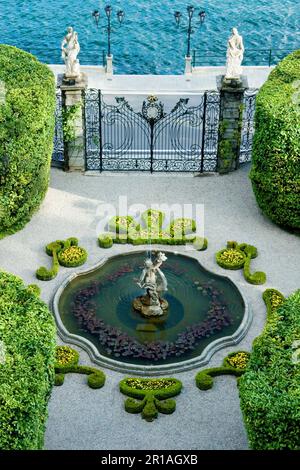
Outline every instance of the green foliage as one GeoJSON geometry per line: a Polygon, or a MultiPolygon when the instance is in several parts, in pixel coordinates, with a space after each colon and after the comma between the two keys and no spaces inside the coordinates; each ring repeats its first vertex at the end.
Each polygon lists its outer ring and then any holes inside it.
{"type": "Polygon", "coordinates": [[[261,285],[265,283],[266,281],[266,274],[263,272],[258,271],[258,272],[251,274],[250,270],[251,260],[251,256],[247,256],[246,260],[244,264],[244,276],[246,281],[251,284],[257,285],[261,285]]]}
{"type": "Polygon", "coordinates": [[[131,227],[133,223],[134,225],[134,221],[133,217],[129,216],[115,216],[110,219],[108,226],[110,231],[118,234],[120,233],[127,234],[129,227],[131,227]]]}
{"type": "Polygon", "coordinates": [[[41,290],[39,286],[35,284],[31,284],[27,286],[28,290],[32,293],[38,297],[40,297],[41,293],[41,290]]]}
{"type": "Polygon", "coordinates": [[[0,339],[5,346],[5,361],[0,364],[0,449],[5,450],[31,450],[43,448],[44,434],[47,412],[47,406],[54,379],[55,343],[55,327],[53,317],[45,303],[40,300],[32,289],[25,286],[21,279],[0,271],[0,339]]]}
{"type": "Polygon", "coordinates": [[[124,244],[128,243],[134,245],[150,244],[175,245],[185,245],[189,243],[193,244],[194,248],[199,251],[203,251],[207,249],[208,243],[207,239],[196,235],[196,222],[192,219],[182,218],[173,220],[166,229],[163,229],[163,222],[165,218],[165,214],[159,210],[149,209],[141,215],[142,224],[137,224],[131,216],[118,216],[111,219],[108,224],[109,232],[100,234],[98,238],[98,243],[101,248],[110,248],[114,243],[119,244],[124,244]]]}
{"type": "Polygon", "coordinates": [[[98,238],[98,242],[100,247],[103,248],[107,249],[112,247],[114,242],[112,236],[109,235],[111,234],[105,233],[104,234],[100,234],[98,238]]]}
{"type": "Polygon", "coordinates": [[[58,240],[50,243],[46,246],[45,250],[48,255],[49,256],[53,257],[53,262],[52,266],[50,270],[44,267],[40,267],[36,272],[36,277],[40,280],[44,281],[48,281],[53,279],[57,276],[59,269],[59,265],[66,267],[78,267],[82,265],[86,262],[88,255],[86,250],[78,246],[78,239],[73,237],[72,237],[64,241],[62,240],[58,240]]]}
{"type": "Polygon", "coordinates": [[[39,206],[48,188],[50,166],[53,146],[55,101],[55,83],[53,74],[47,66],[40,63],[32,55],[11,46],[0,45],[0,79],[5,85],[6,90],[5,103],[0,105],[0,156],[6,156],[8,163],[7,174],[1,183],[0,192],[0,238],[19,230],[30,220],[32,214],[39,206]]]}
{"type": "Polygon", "coordinates": [[[290,229],[300,230],[300,103],[293,99],[296,93],[295,84],[300,76],[300,49],[286,57],[271,73],[267,81],[260,90],[256,99],[255,131],[252,155],[252,166],[250,176],[258,205],[262,210],[273,222],[290,229]]]}
{"type": "Polygon", "coordinates": [[[80,374],[87,375],[87,383],[90,388],[94,389],[98,389],[103,387],[105,383],[106,377],[104,373],[100,370],[92,367],[78,365],[79,359],[79,353],[71,347],[67,346],[58,346],[56,349],[55,376],[55,386],[61,386],[64,382],[65,374],[70,373],[75,373],[80,374]]]}
{"type": "Polygon", "coordinates": [[[176,408],[176,402],[170,398],[179,394],[182,388],[182,384],[179,380],[171,378],[153,379],[125,378],[120,383],[120,391],[124,394],[130,397],[125,402],[125,410],[130,413],[142,413],[142,418],[150,422],[157,418],[158,412],[166,414],[170,414],[174,412],[176,408]]]}
{"type": "Polygon", "coordinates": [[[243,351],[236,351],[238,352],[233,352],[224,358],[222,366],[213,368],[209,368],[202,370],[198,372],[195,378],[197,387],[201,390],[207,390],[212,388],[214,383],[213,378],[214,377],[222,375],[233,375],[239,377],[244,373],[246,369],[246,365],[250,357],[250,353],[243,351]],[[233,365],[229,362],[232,358],[236,358],[236,363],[241,365],[238,367],[233,365]],[[243,357],[241,362],[240,357],[243,357]]]}
{"type": "Polygon", "coordinates": [[[247,282],[257,285],[266,283],[266,274],[263,272],[259,272],[251,273],[250,269],[251,263],[251,259],[256,258],[258,254],[257,248],[254,246],[245,243],[239,244],[235,241],[227,241],[227,247],[223,249],[216,253],[216,260],[218,265],[225,269],[236,270],[243,268],[244,277],[247,282]]]}
{"type": "Polygon", "coordinates": [[[156,232],[160,232],[162,229],[163,222],[165,218],[165,214],[161,211],[152,209],[148,209],[143,213],[141,217],[145,224],[151,231],[156,232]]]}
{"type": "Polygon", "coordinates": [[[273,289],[267,289],[263,295],[267,308],[267,322],[262,334],[254,340],[252,354],[246,371],[239,383],[239,390],[242,410],[251,448],[257,450],[300,450],[300,371],[299,362],[293,360],[294,345],[300,338],[300,289],[295,293],[285,300],[281,293],[273,289]]]}
{"type": "Polygon", "coordinates": [[[77,104],[63,108],[62,115],[63,134],[64,138],[64,142],[73,142],[75,139],[75,123],[76,119],[81,111],[82,107],[81,108],[81,103],[77,103],[77,104]]]}

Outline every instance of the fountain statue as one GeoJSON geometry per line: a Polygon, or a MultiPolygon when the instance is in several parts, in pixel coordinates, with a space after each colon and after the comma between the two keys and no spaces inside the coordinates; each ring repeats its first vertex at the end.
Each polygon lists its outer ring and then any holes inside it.
{"type": "Polygon", "coordinates": [[[161,298],[161,293],[168,290],[166,277],[160,269],[160,265],[168,259],[164,253],[159,252],[155,261],[154,262],[149,258],[145,260],[144,268],[141,276],[137,284],[140,288],[146,289],[146,294],[137,298],[133,301],[133,305],[134,309],[140,312],[144,317],[153,317],[162,316],[168,308],[168,302],[164,299],[161,298]]]}
{"type": "Polygon", "coordinates": [[[65,63],[66,68],[65,73],[65,79],[73,79],[76,81],[80,81],[81,77],[79,59],[78,61],[77,57],[80,51],[80,47],[78,39],[78,33],[71,27],[67,27],[67,33],[62,42],[61,47],[62,53],[62,57],[65,63]]]}
{"type": "Polygon", "coordinates": [[[225,80],[233,80],[231,79],[239,80],[242,73],[242,69],[241,65],[243,60],[244,55],[244,51],[243,38],[238,32],[237,28],[232,28],[232,34],[228,40],[227,55],[226,71],[225,80]]]}

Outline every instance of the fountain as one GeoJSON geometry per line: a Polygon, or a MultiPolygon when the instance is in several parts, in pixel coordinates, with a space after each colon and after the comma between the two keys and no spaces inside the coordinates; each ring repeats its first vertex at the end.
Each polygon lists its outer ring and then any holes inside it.
{"type": "Polygon", "coordinates": [[[160,268],[163,262],[167,260],[166,254],[159,252],[154,264],[151,259],[151,256],[145,260],[144,267],[141,277],[137,284],[140,288],[146,289],[146,295],[135,298],[133,302],[133,308],[145,317],[152,317],[163,316],[166,310],[168,310],[169,305],[167,301],[161,297],[161,293],[167,291],[167,280],[160,268]],[[157,278],[161,281],[159,283],[157,278]]]}
{"type": "Polygon", "coordinates": [[[150,375],[185,370],[206,364],[213,353],[223,347],[237,344],[244,336],[251,322],[251,315],[243,296],[235,285],[229,278],[215,274],[206,270],[195,257],[168,250],[154,254],[149,246],[145,261],[145,252],[138,249],[131,252],[108,257],[94,268],[82,273],[72,275],[58,290],[54,298],[54,311],[59,333],[64,341],[83,347],[96,364],[108,366],[120,371],[146,374],[150,375]]]}

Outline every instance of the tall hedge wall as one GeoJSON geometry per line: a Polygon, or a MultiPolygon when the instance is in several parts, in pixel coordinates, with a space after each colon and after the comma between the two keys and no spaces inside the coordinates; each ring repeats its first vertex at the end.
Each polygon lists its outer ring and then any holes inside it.
{"type": "Polygon", "coordinates": [[[271,73],[268,80],[257,95],[255,122],[255,129],[252,160],[252,167],[250,175],[254,192],[259,206],[266,215],[276,223],[291,229],[300,230],[300,49],[285,58],[271,73]]]}
{"type": "Polygon", "coordinates": [[[0,238],[23,227],[37,208],[43,199],[48,186],[49,174],[53,146],[55,99],[55,83],[53,74],[47,67],[36,60],[34,56],[11,46],[0,45],[0,83],[1,87],[0,114],[0,238]],[[8,161],[8,167],[4,162],[8,161]]]}
{"type": "Polygon", "coordinates": [[[245,373],[239,380],[239,389],[242,411],[251,447],[256,450],[268,450],[272,449],[291,450],[300,450],[300,348],[299,344],[300,336],[300,290],[291,296],[278,308],[272,308],[271,299],[275,291],[275,298],[278,303],[279,297],[277,291],[268,290],[263,294],[268,308],[268,320],[262,335],[255,340],[249,364],[245,373]]]}
{"type": "Polygon", "coordinates": [[[55,339],[55,328],[52,316],[46,305],[40,300],[34,290],[26,287],[20,279],[12,275],[0,271],[0,450],[31,450],[43,448],[44,430],[47,413],[47,405],[54,379],[55,339]]]}

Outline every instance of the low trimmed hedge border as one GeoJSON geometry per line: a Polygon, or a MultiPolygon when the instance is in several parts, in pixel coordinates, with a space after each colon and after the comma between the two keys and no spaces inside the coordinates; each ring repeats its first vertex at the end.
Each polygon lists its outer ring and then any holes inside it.
{"type": "Polygon", "coordinates": [[[4,272],[0,272],[0,339],[5,347],[4,359],[0,364],[0,450],[39,450],[43,448],[45,426],[47,418],[47,407],[54,380],[55,347],[56,331],[53,317],[46,304],[38,297],[36,288],[32,286],[26,287],[21,279],[15,276],[4,272]]]}
{"type": "Polygon", "coordinates": [[[148,379],[132,378],[125,378],[119,384],[121,393],[130,397],[125,402],[125,410],[129,413],[142,413],[142,418],[149,422],[150,422],[157,418],[159,412],[165,414],[170,414],[174,412],[176,408],[176,402],[171,398],[180,394],[182,387],[182,382],[177,379],[171,378],[148,379]]]}
{"type": "Polygon", "coordinates": [[[78,267],[82,265],[86,262],[88,256],[87,251],[83,248],[78,246],[78,239],[73,237],[66,240],[59,240],[49,243],[45,248],[46,253],[53,258],[52,266],[50,270],[44,267],[40,267],[36,272],[36,276],[38,280],[45,281],[49,281],[53,279],[57,276],[59,269],[59,265],[70,268],[74,267],[78,267]]]}
{"type": "Polygon", "coordinates": [[[236,351],[238,352],[233,352],[224,358],[222,366],[213,368],[209,368],[202,370],[198,372],[195,379],[197,387],[201,390],[207,390],[212,388],[214,383],[213,378],[222,375],[233,375],[239,377],[245,373],[246,367],[235,367],[231,365],[230,361],[233,357],[238,359],[239,355],[243,355],[244,360],[242,361],[246,366],[247,357],[249,361],[250,353],[245,351],[236,351]]]}
{"type": "Polygon", "coordinates": [[[300,289],[286,299],[281,293],[274,289],[268,289],[262,294],[267,308],[267,322],[261,335],[254,340],[251,356],[246,372],[239,381],[239,392],[242,412],[251,448],[255,450],[300,450],[300,396],[299,392],[300,376],[299,362],[294,360],[295,346],[300,338],[300,289]]]}
{"type": "Polygon", "coordinates": [[[55,385],[60,386],[64,384],[65,374],[72,373],[87,375],[87,383],[90,388],[94,389],[98,389],[103,387],[105,383],[106,377],[104,373],[100,370],[92,367],[78,365],[79,359],[79,353],[71,347],[67,346],[58,346],[56,349],[55,376],[55,385]]]}
{"type": "Polygon", "coordinates": [[[114,243],[119,244],[143,245],[145,244],[180,245],[192,244],[196,251],[202,251],[206,250],[208,246],[208,239],[196,235],[196,222],[192,219],[179,218],[172,221],[166,229],[162,228],[165,218],[165,214],[159,210],[149,209],[141,215],[142,225],[137,223],[131,216],[116,216],[111,219],[108,224],[108,231],[100,234],[98,237],[98,243],[101,248],[107,249],[112,247],[114,243]]]}
{"type": "Polygon", "coordinates": [[[254,246],[244,243],[239,244],[235,241],[228,241],[226,247],[216,253],[216,261],[218,265],[224,269],[235,270],[243,269],[244,278],[248,283],[256,285],[263,285],[266,281],[266,274],[263,272],[258,271],[258,272],[251,273],[250,269],[251,265],[251,260],[257,257],[258,253],[257,248],[254,246]]]}

